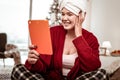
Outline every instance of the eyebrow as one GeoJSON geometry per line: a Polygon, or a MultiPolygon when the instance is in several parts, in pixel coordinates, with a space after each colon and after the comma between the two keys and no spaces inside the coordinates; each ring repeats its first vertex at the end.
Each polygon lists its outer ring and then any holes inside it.
{"type": "MultiPolygon", "coordinates": [[[[67,13],[73,14],[73,13],[69,11],[70,12],[66,12],[67,13]]],[[[65,13],[65,12],[61,12],[61,13],[65,13]]]]}

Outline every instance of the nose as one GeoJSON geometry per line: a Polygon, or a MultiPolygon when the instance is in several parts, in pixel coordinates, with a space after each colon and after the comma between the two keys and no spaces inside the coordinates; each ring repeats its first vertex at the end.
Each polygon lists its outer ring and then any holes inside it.
{"type": "Polygon", "coordinates": [[[67,15],[66,15],[62,16],[63,21],[64,20],[67,20],[68,19],[67,15]]]}

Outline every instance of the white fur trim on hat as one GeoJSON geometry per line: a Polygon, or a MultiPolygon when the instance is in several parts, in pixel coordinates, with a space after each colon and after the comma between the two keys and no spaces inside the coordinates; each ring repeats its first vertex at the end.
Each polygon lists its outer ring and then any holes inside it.
{"type": "Polygon", "coordinates": [[[81,10],[84,12],[86,12],[86,2],[85,1],[87,0],[60,0],[59,5],[61,11],[63,8],[64,7],[75,14],[78,15],[81,10]]]}

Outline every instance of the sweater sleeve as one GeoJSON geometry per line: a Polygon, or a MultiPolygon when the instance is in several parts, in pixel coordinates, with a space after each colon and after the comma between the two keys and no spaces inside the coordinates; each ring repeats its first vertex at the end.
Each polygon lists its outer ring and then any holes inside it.
{"type": "Polygon", "coordinates": [[[99,46],[98,42],[95,36],[92,35],[88,37],[86,42],[86,39],[82,36],[80,36],[73,40],[73,42],[77,50],[78,56],[78,58],[76,60],[80,62],[76,62],[80,64],[81,71],[82,70],[86,72],[91,71],[92,71],[100,67],[101,65],[101,63],[99,59],[99,48],[98,50],[99,46]]]}
{"type": "Polygon", "coordinates": [[[41,73],[41,72],[45,73],[47,69],[50,65],[51,56],[49,55],[41,55],[41,56],[35,64],[29,64],[29,63],[26,59],[25,66],[28,70],[29,70],[33,72],[37,72],[41,73]]]}

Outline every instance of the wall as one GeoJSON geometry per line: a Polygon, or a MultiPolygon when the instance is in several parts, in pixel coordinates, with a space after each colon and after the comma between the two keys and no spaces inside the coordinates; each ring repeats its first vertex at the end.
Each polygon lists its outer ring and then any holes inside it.
{"type": "Polygon", "coordinates": [[[95,35],[97,36],[100,43],[100,45],[101,45],[103,41],[107,40],[111,41],[112,47],[112,49],[110,50],[120,49],[120,34],[119,36],[120,32],[120,0],[92,0],[91,9],[91,31],[94,32],[95,35]]]}
{"type": "Polygon", "coordinates": [[[90,24],[91,12],[91,1],[90,0],[86,0],[86,15],[85,20],[83,24],[83,28],[88,29],[86,30],[90,30],[90,24]]]}

